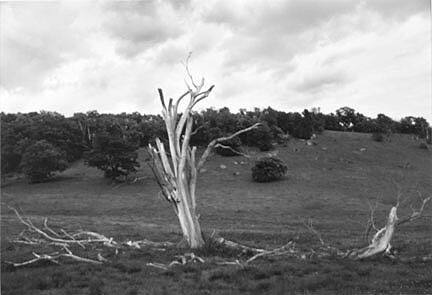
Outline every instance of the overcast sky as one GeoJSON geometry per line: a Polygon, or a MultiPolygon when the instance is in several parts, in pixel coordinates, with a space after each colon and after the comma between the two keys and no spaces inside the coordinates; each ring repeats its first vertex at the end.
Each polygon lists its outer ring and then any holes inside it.
{"type": "Polygon", "coordinates": [[[364,114],[374,117],[382,112],[396,119],[408,115],[423,116],[432,122],[431,87],[431,27],[430,0],[360,0],[236,1],[157,1],[147,0],[140,2],[23,2],[1,3],[0,45],[1,63],[0,95],[2,112],[23,112],[47,110],[70,115],[91,110],[116,113],[125,112],[156,113],[160,109],[156,88],[163,88],[167,96],[176,97],[184,91],[184,70],[181,62],[192,50],[191,70],[197,78],[204,76],[209,84],[216,84],[214,92],[200,107],[228,107],[233,111],[243,108],[268,107],[288,111],[301,111],[306,108],[320,107],[325,114],[343,106],[349,106],[364,114]]]}

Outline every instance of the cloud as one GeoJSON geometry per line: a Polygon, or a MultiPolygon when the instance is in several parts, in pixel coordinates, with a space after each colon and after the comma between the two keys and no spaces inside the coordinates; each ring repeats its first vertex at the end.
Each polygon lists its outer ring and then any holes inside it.
{"type": "Polygon", "coordinates": [[[317,93],[325,88],[332,87],[339,87],[343,84],[345,84],[348,80],[344,72],[335,72],[319,71],[321,72],[311,73],[307,77],[303,77],[303,80],[297,85],[296,90],[302,92],[306,92],[317,93]]]}
{"type": "Polygon", "coordinates": [[[74,20],[75,15],[63,14],[64,10],[59,4],[51,3],[28,3],[24,5],[12,2],[13,3],[1,3],[2,19],[1,28],[1,48],[3,52],[1,55],[1,83],[3,87],[10,88],[22,86],[34,88],[39,87],[43,76],[62,62],[79,51],[79,36],[72,30],[71,26],[74,20]]]}
{"type": "Polygon", "coordinates": [[[149,0],[136,2],[95,2],[1,3],[1,27],[0,36],[1,70],[0,93],[3,111],[17,111],[52,110],[69,114],[95,109],[101,112],[119,112],[128,111],[159,112],[156,88],[161,86],[168,96],[174,97],[184,91],[183,70],[181,63],[189,51],[193,51],[191,68],[198,79],[203,74],[208,82],[216,85],[214,93],[198,107],[227,106],[232,109],[269,106],[289,111],[299,111],[316,105],[328,113],[343,105],[348,105],[363,113],[371,115],[382,112],[397,118],[409,114],[427,116],[430,120],[431,75],[429,2],[425,0],[396,0],[256,1],[252,0],[220,1],[177,1],[149,0]]]}
{"type": "Polygon", "coordinates": [[[178,18],[172,5],[165,2],[153,1],[129,1],[125,2],[110,2],[105,6],[106,14],[103,25],[105,30],[118,41],[117,52],[129,58],[134,57],[168,40],[181,36],[184,33],[181,22],[178,18]]]}

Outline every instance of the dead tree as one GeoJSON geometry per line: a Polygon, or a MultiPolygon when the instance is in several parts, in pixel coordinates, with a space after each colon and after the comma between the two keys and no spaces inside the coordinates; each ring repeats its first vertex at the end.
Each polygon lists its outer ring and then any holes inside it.
{"type": "Polygon", "coordinates": [[[158,183],[161,189],[161,193],[166,200],[172,204],[179,221],[183,235],[183,239],[190,248],[199,248],[203,246],[204,242],[199,221],[199,216],[196,210],[196,185],[198,172],[203,165],[213,149],[218,146],[224,146],[220,143],[258,127],[259,123],[239,131],[229,136],[216,139],[210,142],[198,161],[196,154],[197,148],[190,146],[190,139],[192,135],[193,121],[192,113],[195,105],[210,95],[214,85],[203,91],[204,83],[204,78],[198,85],[194,80],[188,69],[188,59],[185,64],[188,81],[186,83],[188,90],[175,101],[171,97],[166,105],[162,89],[158,89],[158,91],[162,106],[162,114],[165,124],[168,137],[169,151],[166,150],[164,144],[158,139],[156,139],[156,146],[148,145],[148,151],[151,157],[151,161],[150,165],[158,183]],[[186,97],[190,98],[181,115],[179,112],[179,104],[186,97]]]}
{"type": "Polygon", "coordinates": [[[389,254],[391,249],[391,242],[397,227],[403,224],[417,219],[422,217],[423,212],[426,205],[431,201],[432,197],[422,198],[422,202],[419,209],[415,209],[411,207],[412,211],[411,215],[401,219],[398,218],[397,213],[400,203],[400,195],[398,195],[398,200],[395,206],[391,207],[387,220],[386,225],[380,229],[377,229],[374,224],[374,210],[375,209],[371,208],[371,215],[369,223],[369,228],[367,231],[368,234],[370,228],[376,229],[376,231],[369,245],[363,248],[353,250],[348,253],[348,257],[355,259],[362,259],[370,257],[379,254],[384,253],[389,254]]]}

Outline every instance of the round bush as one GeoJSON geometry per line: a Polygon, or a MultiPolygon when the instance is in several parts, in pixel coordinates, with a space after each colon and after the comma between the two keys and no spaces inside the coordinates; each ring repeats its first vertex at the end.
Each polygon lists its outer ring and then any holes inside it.
{"type": "Polygon", "coordinates": [[[265,157],[258,160],[255,165],[252,169],[252,176],[254,181],[259,182],[269,182],[281,179],[285,175],[287,171],[287,167],[283,161],[275,157],[265,157]]]}
{"type": "Polygon", "coordinates": [[[44,140],[40,140],[29,146],[24,152],[21,164],[22,170],[28,179],[30,183],[34,183],[47,181],[52,176],[55,171],[64,171],[67,167],[67,163],[65,153],[61,151],[55,147],[51,144],[44,140]]]}
{"type": "Polygon", "coordinates": [[[223,145],[228,147],[230,148],[219,147],[221,146],[216,147],[215,150],[216,153],[222,156],[232,157],[233,156],[237,156],[242,152],[241,149],[241,140],[237,137],[235,137],[231,139],[220,143],[223,145]]]}

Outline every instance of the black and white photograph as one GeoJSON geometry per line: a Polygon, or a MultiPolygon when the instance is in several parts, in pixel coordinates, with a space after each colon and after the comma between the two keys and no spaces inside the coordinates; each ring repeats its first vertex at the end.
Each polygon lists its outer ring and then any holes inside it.
{"type": "Polygon", "coordinates": [[[0,77],[1,157],[0,220],[1,294],[8,295],[293,294],[432,294],[432,31],[431,0],[159,0],[0,1],[0,77]]]}

